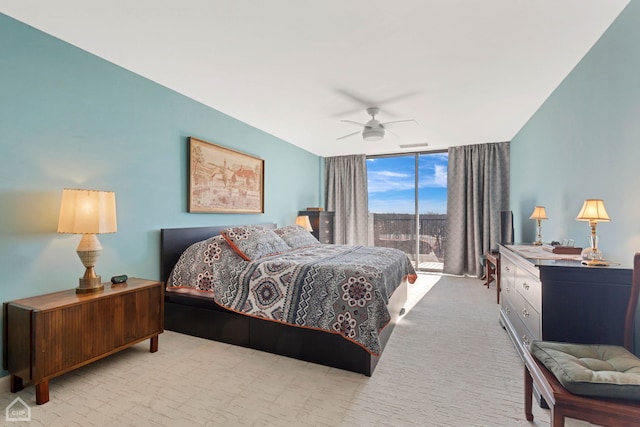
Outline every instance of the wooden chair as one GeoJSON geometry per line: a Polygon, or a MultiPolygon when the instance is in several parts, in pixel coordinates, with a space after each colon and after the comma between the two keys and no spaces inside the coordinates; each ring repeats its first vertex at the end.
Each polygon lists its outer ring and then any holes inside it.
{"type": "MultiPolygon", "coordinates": [[[[548,369],[528,351],[524,351],[524,358],[525,365],[524,374],[525,414],[528,421],[533,421],[532,406],[533,385],[535,385],[542,398],[547,402],[551,412],[551,427],[563,427],[565,417],[575,418],[599,425],[606,426],[640,426],[640,401],[601,398],[582,396],[571,393],[565,389],[552,372],[548,369]]],[[[625,328],[624,347],[633,353],[633,335],[636,309],[640,290],[640,253],[636,253],[634,257],[634,266],[632,283],[625,321],[625,328]]]]}
{"type": "Polygon", "coordinates": [[[500,299],[500,253],[496,251],[489,251],[486,255],[486,271],[485,278],[486,280],[485,285],[488,289],[492,281],[496,281],[496,301],[499,305],[500,299]]]}

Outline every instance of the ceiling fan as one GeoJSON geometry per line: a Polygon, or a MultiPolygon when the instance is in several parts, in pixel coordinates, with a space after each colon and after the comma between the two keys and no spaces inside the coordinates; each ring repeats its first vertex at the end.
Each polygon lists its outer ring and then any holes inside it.
{"type": "Polygon", "coordinates": [[[362,132],[362,136],[365,141],[378,141],[384,138],[387,129],[386,125],[404,122],[413,122],[417,124],[417,121],[413,119],[391,121],[382,123],[374,117],[381,111],[378,107],[370,107],[366,109],[367,113],[372,117],[367,123],[361,123],[350,120],[340,120],[343,122],[351,123],[362,127],[364,129],[336,138],[339,140],[347,138],[362,132]]]}

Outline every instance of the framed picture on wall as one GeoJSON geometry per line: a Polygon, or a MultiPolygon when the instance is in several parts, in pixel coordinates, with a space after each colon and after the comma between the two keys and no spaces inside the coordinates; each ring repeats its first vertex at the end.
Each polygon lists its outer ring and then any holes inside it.
{"type": "Polygon", "coordinates": [[[264,213],[264,160],[259,158],[196,138],[189,137],[189,190],[188,211],[196,213],[264,213]]]}

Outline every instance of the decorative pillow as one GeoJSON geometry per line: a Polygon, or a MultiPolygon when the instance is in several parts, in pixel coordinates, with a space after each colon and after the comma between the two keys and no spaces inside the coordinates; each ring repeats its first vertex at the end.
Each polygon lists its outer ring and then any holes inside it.
{"type": "Polygon", "coordinates": [[[273,231],[273,230],[258,226],[242,226],[227,229],[221,232],[222,235],[229,244],[240,256],[249,261],[255,260],[263,257],[288,251],[291,249],[284,240],[273,231]]]}
{"type": "Polygon", "coordinates": [[[225,284],[237,282],[238,272],[248,263],[231,249],[223,236],[216,236],[190,245],[180,257],[173,270],[168,281],[167,286],[189,294],[189,290],[204,291],[213,293],[220,292],[219,288],[225,284]]]}
{"type": "Polygon", "coordinates": [[[282,238],[286,242],[289,247],[294,248],[316,245],[321,243],[308,231],[298,225],[288,225],[290,226],[281,227],[274,230],[274,232],[282,238]]]}
{"type": "Polygon", "coordinates": [[[570,392],[579,395],[597,397],[640,400],[640,360],[623,347],[611,345],[600,345],[576,344],[557,342],[535,341],[530,346],[531,353],[551,371],[562,385],[570,392]]]}

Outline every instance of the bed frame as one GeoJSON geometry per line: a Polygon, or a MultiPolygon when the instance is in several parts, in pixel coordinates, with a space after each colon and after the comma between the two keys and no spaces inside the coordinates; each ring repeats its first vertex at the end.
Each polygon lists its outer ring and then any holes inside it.
{"type": "MultiPolygon", "coordinates": [[[[211,298],[165,292],[165,329],[194,336],[251,348],[306,361],[355,372],[371,376],[378,362],[380,356],[373,356],[361,347],[336,334],[315,330],[291,326],[235,313],[216,304],[211,298]]],[[[212,237],[230,226],[217,226],[215,227],[175,228],[161,230],[161,276],[163,281],[167,281],[174,266],[185,249],[193,243],[212,237]]],[[[391,316],[390,324],[383,329],[380,336],[381,346],[384,348],[403,310],[407,297],[407,283],[405,279],[390,298],[388,306],[391,316]]],[[[270,228],[275,228],[275,224],[257,224],[270,228]]]]}

